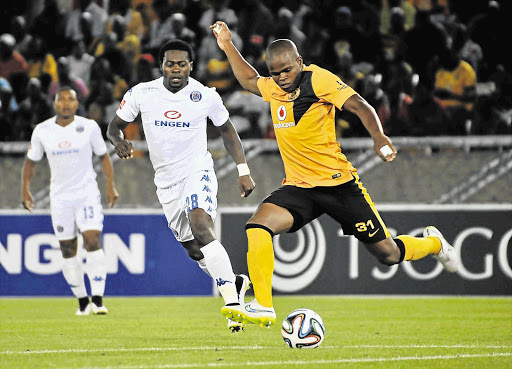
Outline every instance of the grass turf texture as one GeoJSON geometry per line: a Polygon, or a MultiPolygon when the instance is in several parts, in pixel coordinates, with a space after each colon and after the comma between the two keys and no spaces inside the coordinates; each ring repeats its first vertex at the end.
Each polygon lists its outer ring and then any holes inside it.
{"type": "Polygon", "coordinates": [[[269,329],[249,325],[244,333],[231,333],[219,311],[223,304],[219,297],[104,298],[110,313],[106,316],[74,316],[77,306],[76,300],[69,298],[42,298],[24,299],[4,298],[0,300],[0,368],[19,368],[203,368],[214,367],[245,368],[366,368],[512,368],[512,298],[440,298],[292,296],[274,298],[279,325],[269,329]],[[318,312],[326,324],[326,336],[320,348],[307,350],[293,349],[284,346],[279,326],[289,312],[300,307],[306,307],[318,312]]]}

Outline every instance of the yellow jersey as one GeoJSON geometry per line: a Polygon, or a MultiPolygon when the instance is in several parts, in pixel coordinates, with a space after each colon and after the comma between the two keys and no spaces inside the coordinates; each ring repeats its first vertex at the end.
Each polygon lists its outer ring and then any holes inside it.
{"type": "Polygon", "coordinates": [[[298,88],[294,92],[288,93],[281,89],[271,77],[259,77],[257,84],[264,100],[270,102],[271,114],[276,138],[284,165],[286,177],[282,184],[308,188],[319,186],[334,186],[353,180],[352,172],[357,171],[343,153],[336,139],[335,126],[335,108],[341,109],[346,100],[357,92],[347,85],[336,75],[324,69],[312,64],[304,68],[298,88]]]}

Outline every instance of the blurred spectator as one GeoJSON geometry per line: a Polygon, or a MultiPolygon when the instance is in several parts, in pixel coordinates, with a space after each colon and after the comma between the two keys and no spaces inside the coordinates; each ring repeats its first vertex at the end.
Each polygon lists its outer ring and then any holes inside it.
{"type": "MultiPolygon", "coordinates": [[[[216,87],[221,95],[223,95],[231,90],[236,83],[235,79],[224,52],[218,47],[216,39],[211,30],[210,33],[205,35],[201,42],[197,53],[196,78],[209,87],[216,87]]],[[[236,31],[236,25],[231,28],[232,35],[232,41],[240,51],[243,43],[240,37],[236,31]]]]}
{"type": "Polygon", "coordinates": [[[95,59],[93,56],[87,53],[83,40],[73,42],[72,52],[68,58],[71,70],[73,75],[83,80],[88,87],[90,83],[90,73],[91,67],[95,59]]]}
{"type": "Polygon", "coordinates": [[[142,47],[143,51],[149,42],[152,19],[150,12],[151,11],[149,5],[143,2],[136,5],[135,10],[139,12],[141,16],[143,27],[143,31],[140,37],[142,47]]]}
{"type": "Polygon", "coordinates": [[[32,38],[32,36],[28,31],[27,27],[27,23],[24,16],[17,16],[12,19],[11,24],[11,33],[14,37],[16,41],[15,49],[21,54],[26,57],[26,53],[29,47],[29,44],[32,38]]]}
{"type": "Polygon", "coordinates": [[[405,30],[411,29],[414,25],[415,19],[416,9],[409,1],[405,0],[382,0],[382,5],[380,17],[380,31],[382,34],[386,34],[390,31],[391,27],[391,9],[395,7],[399,8],[403,11],[404,17],[404,26],[405,30]]]}
{"type": "Polygon", "coordinates": [[[303,22],[304,27],[303,31],[307,36],[307,37],[303,44],[303,48],[301,54],[304,60],[305,64],[316,64],[324,66],[331,65],[335,61],[332,59],[328,60],[326,56],[329,54],[328,47],[332,44],[329,39],[329,35],[323,27],[322,25],[321,18],[313,12],[311,12],[304,17],[303,22]]]}
{"type": "Polygon", "coordinates": [[[84,39],[84,34],[81,25],[82,13],[88,12],[91,16],[91,33],[93,37],[98,39],[102,37],[105,32],[105,29],[108,17],[107,12],[93,0],[78,0],[78,8],[74,10],[69,14],[66,25],[65,34],[67,38],[73,41],[84,39]]]}
{"type": "Polygon", "coordinates": [[[442,133],[452,135],[463,135],[469,133],[470,126],[468,126],[474,118],[473,114],[473,110],[476,94],[476,74],[473,68],[466,62],[461,59],[455,50],[449,49],[440,57],[440,66],[435,76],[435,86],[434,95],[440,99],[441,103],[447,114],[449,119],[448,125],[442,133]]]}
{"type": "Polygon", "coordinates": [[[19,52],[15,50],[16,41],[13,35],[5,33],[0,36],[0,77],[9,80],[10,76],[15,73],[26,73],[28,69],[27,63],[25,59],[19,52]]]}
{"type": "Polygon", "coordinates": [[[495,71],[491,73],[486,83],[477,85],[477,103],[475,109],[475,122],[472,128],[471,134],[512,134],[512,74],[503,65],[498,64],[495,71]]]}
{"type": "Polygon", "coordinates": [[[274,34],[274,39],[289,39],[293,41],[297,46],[298,50],[302,50],[304,42],[306,38],[305,34],[293,24],[293,13],[287,8],[281,7],[278,12],[278,16],[277,23],[274,34]]]}
{"type": "Polygon", "coordinates": [[[249,62],[255,66],[259,71],[266,70],[266,64],[262,62],[264,52],[268,44],[270,39],[274,33],[275,21],[275,17],[267,6],[262,2],[258,0],[240,0],[235,3],[241,9],[237,12],[238,20],[237,31],[241,38],[243,43],[242,53],[249,62]]]}
{"type": "Polygon", "coordinates": [[[106,132],[108,124],[114,115],[119,106],[120,102],[119,100],[114,99],[114,89],[113,84],[109,82],[101,83],[101,89],[95,89],[95,94],[91,94],[91,99],[88,100],[88,114],[89,118],[94,119],[100,126],[104,138],[106,141],[106,132]]]}
{"type": "MultiPolygon", "coordinates": [[[[77,95],[77,99],[82,103],[84,102],[89,92],[88,88],[84,81],[78,77],[75,77],[71,75],[69,60],[67,57],[60,57],[57,62],[57,70],[58,80],[53,82],[50,86],[49,92],[49,96],[52,101],[61,86],[70,86],[76,91],[77,95]]],[[[80,104],[79,110],[83,111],[78,115],[84,115],[83,104],[80,104]]]]}
{"type": "Polygon", "coordinates": [[[141,54],[137,62],[136,67],[136,72],[135,77],[131,84],[132,86],[142,82],[147,82],[157,78],[160,74],[157,67],[155,69],[155,62],[153,56],[150,54],[141,54]]]}
{"type": "Polygon", "coordinates": [[[379,117],[385,132],[387,135],[389,133],[388,124],[391,114],[390,104],[389,99],[386,93],[382,90],[381,86],[382,76],[379,74],[370,74],[365,76],[362,82],[361,87],[360,93],[363,98],[368,101],[369,104],[374,107],[379,117]]]}
{"type": "Polygon", "coordinates": [[[152,4],[153,9],[157,17],[157,19],[152,22],[150,26],[149,39],[149,50],[153,56],[156,56],[160,47],[168,40],[171,38],[170,36],[172,32],[172,20],[171,22],[172,9],[170,4],[168,0],[154,0],[152,4]]]}
{"type": "Polygon", "coordinates": [[[408,107],[407,112],[407,119],[402,127],[396,127],[393,134],[405,136],[411,135],[414,136],[433,136],[440,135],[445,131],[448,124],[448,119],[439,99],[433,95],[433,90],[429,88],[426,84],[419,83],[416,88],[413,101],[408,107]]]}
{"type": "Polygon", "coordinates": [[[230,29],[238,24],[238,18],[234,10],[229,7],[230,0],[209,0],[206,2],[210,7],[202,13],[199,21],[199,25],[201,32],[201,38],[211,33],[210,25],[214,24],[216,21],[221,20],[225,22],[230,29]]]}
{"type": "Polygon", "coordinates": [[[15,134],[14,130],[12,126],[12,120],[14,113],[17,108],[17,104],[13,98],[13,91],[11,86],[7,79],[0,77],[0,140],[5,141],[11,141],[16,140],[15,134]]]}
{"type": "Polygon", "coordinates": [[[483,55],[482,48],[469,37],[469,33],[466,26],[462,24],[458,24],[454,31],[452,39],[452,47],[456,50],[458,50],[459,55],[462,59],[470,64],[478,75],[480,70],[480,66],[483,59],[483,55]]]}
{"type": "Polygon", "coordinates": [[[49,118],[54,115],[54,111],[52,103],[47,95],[41,90],[41,81],[37,78],[31,78],[28,83],[27,88],[27,97],[19,103],[19,108],[16,114],[14,129],[16,133],[16,140],[30,141],[31,133],[38,123],[49,118]]]}
{"type": "Polygon", "coordinates": [[[237,131],[242,139],[247,138],[263,138],[269,125],[271,125],[271,119],[268,113],[270,108],[270,104],[257,96],[241,88],[238,88],[233,92],[225,102],[226,107],[230,113],[230,117],[237,131]]]}
{"type": "Polygon", "coordinates": [[[184,14],[180,13],[174,13],[171,17],[172,31],[171,38],[174,38],[182,40],[190,44],[193,49],[195,49],[197,45],[196,44],[196,33],[186,26],[186,18],[184,14]]]}
{"type": "Polygon", "coordinates": [[[414,27],[407,31],[404,39],[406,46],[405,55],[406,61],[410,63],[413,68],[415,73],[419,74],[420,83],[424,83],[431,86],[434,80],[434,75],[438,61],[440,55],[444,53],[448,46],[448,37],[444,29],[431,21],[428,12],[423,10],[416,13],[415,23],[414,27]]]}
{"type": "Polygon", "coordinates": [[[96,58],[101,58],[106,59],[109,63],[110,68],[111,72],[118,76],[126,81],[130,81],[132,73],[132,61],[128,58],[123,51],[118,48],[118,38],[116,33],[111,32],[104,35],[103,42],[99,46],[96,54],[96,58]]]}
{"type": "Polygon", "coordinates": [[[482,48],[484,57],[479,72],[480,80],[487,80],[488,76],[496,70],[496,66],[500,64],[505,66],[512,65],[512,59],[509,52],[503,52],[501,46],[508,45],[510,34],[504,29],[504,25],[507,24],[508,20],[501,10],[500,4],[496,1],[489,1],[485,12],[477,15],[471,20],[469,28],[470,38],[482,48]]]}
{"type": "Polygon", "coordinates": [[[141,41],[144,36],[144,25],[143,18],[141,14],[138,10],[131,8],[131,0],[110,0],[109,4],[110,8],[110,15],[106,27],[106,32],[112,31],[112,23],[115,16],[118,15],[122,16],[126,25],[126,35],[133,35],[137,36],[141,41]]]}
{"type": "Polygon", "coordinates": [[[41,38],[46,40],[48,51],[57,58],[66,54],[68,49],[68,45],[65,38],[66,16],[60,7],[57,0],[44,0],[44,6],[42,12],[37,15],[32,22],[31,31],[32,34],[41,38]]]}
{"type": "MultiPolygon", "coordinates": [[[[79,23],[79,27],[81,31],[81,37],[77,40],[83,40],[86,47],[86,52],[91,55],[96,55],[101,39],[105,36],[94,36],[93,31],[93,27],[92,14],[88,12],[83,12],[80,16],[79,23]]],[[[70,40],[70,43],[74,42],[76,40],[70,40]]]]}
{"type": "Polygon", "coordinates": [[[57,64],[54,57],[51,53],[47,52],[47,49],[45,41],[39,37],[33,37],[29,44],[29,49],[26,55],[26,59],[28,64],[28,76],[31,78],[36,78],[40,77],[44,73],[48,73],[52,77],[52,81],[57,81],[58,78],[57,73],[57,64]]]}
{"type": "Polygon", "coordinates": [[[116,35],[118,41],[115,47],[122,52],[127,63],[122,63],[128,65],[129,69],[129,74],[118,73],[124,78],[130,81],[135,72],[136,64],[139,58],[141,51],[141,45],[139,37],[133,34],[128,34],[127,31],[125,19],[121,15],[117,15],[112,18],[113,31],[116,35]]]}
{"type": "Polygon", "coordinates": [[[90,84],[91,93],[85,103],[86,109],[95,96],[98,94],[104,84],[108,82],[113,84],[113,95],[115,100],[121,100],[123,95],[128,89],[127,81],[122,78],[118,75],[112,72],[112,68],[107,58],[100,57],[95,60],[91,68],[91,86],[90,84]]]}

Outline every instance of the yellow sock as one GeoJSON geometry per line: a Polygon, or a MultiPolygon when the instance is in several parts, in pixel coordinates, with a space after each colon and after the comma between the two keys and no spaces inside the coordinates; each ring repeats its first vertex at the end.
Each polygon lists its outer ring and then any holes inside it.
{"type": "Polygon", "coordinates": [[[430,254],[438,254],[441,249],[441,241],[436,237],[425,237],[427,238],[419,237],[414,237],[406,235],[402,235],[395,237],[402,241],[404,245],[405,249],[405,255],[404,260],[417,260],[422,258],[430,254]]]}
{"type": "Polygon", "coordinates": [[[262,306],[269,307],[273,307],[272,298],[272,277],[274,269],[274,257],[272,239],[272,235],[266,230],[262,228],[250,228],[246,230],[248,241],[248,251],[247,256],[248,268],[256,299],[262,306]]]}

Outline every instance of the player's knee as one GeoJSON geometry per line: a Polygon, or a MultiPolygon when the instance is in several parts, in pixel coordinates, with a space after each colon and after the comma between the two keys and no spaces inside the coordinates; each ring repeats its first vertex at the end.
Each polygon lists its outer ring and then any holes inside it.
{"type": "Polygon", "coordinates": [[[95,251],[101,249],[100,234],[89,234],[87,235],[83,234],[84,245],[86,250],[86,251],[90,252],[95,251]]]}
{"type": "Polygon", "coordinates": [[[377,255],[377,257],[380,263],[385,265],[390,266],[394,265],[400,262],[400,255],[395,255],[395,253],[391,253],[389,254],[385,254],[377,255]]]}
{"type": "Polygon", "coordinates": [[[77,248],[76,239],[74,240],[69,240],[59,241],[61,252],[63,257],[66,258],[70,258],[76,256],[77,252],[77,248]]]}

